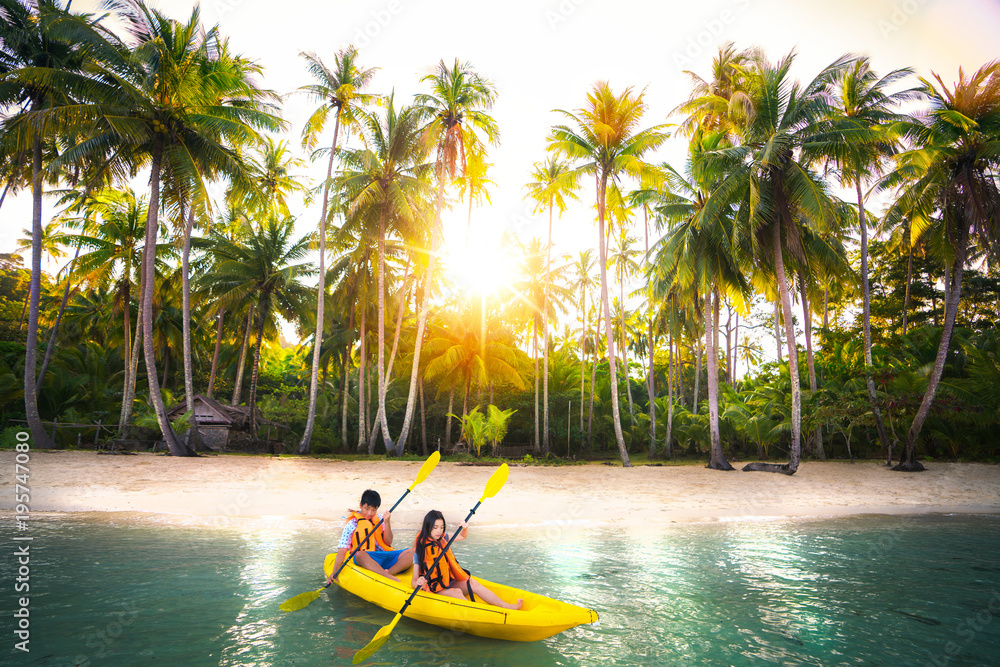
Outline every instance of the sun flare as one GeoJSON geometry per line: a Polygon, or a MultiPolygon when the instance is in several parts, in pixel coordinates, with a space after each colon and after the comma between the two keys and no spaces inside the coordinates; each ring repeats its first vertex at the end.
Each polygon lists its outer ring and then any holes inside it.
{"type": "Polygon", "coordinates": [[[444,245],[442,256],[446,278],[450,284],[468,296],[489,295],[498,295],[515,281],[517,276],[517,262],[506,245],[497,237],[472,229],[467,242],[464,232],[449,235],[444,245]]]}

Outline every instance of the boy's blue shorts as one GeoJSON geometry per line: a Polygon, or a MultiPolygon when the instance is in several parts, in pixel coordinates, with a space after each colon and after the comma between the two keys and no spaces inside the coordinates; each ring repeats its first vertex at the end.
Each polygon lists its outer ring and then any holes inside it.
{"type": "MultiPolygon", "coordinates": [[[[400,556],[404,550],[397,550],[395,551],[369,551],[365,552],[377,563],[384,569],[387,570],[396,564],[400,556]]],[[[354,557],[355,564],[360,565],[357,561],[357,553],[354,557]]]]}

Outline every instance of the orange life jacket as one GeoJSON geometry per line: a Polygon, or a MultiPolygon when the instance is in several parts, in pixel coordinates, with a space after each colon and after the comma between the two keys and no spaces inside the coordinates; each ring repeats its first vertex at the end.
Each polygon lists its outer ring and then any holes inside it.
{"type": "Polygon", "coordinates": [[[390,551],[391,547],[385,542],[383,536],[384,524],[375,532],[374,527],[378,520],[372,521],[364,518],[359,512],[352,512],[348,517],[348,523],[353,519],[357,519],[357,526],[351,537],[350,546],[351,552],[360,545],[359,551],[368,551],[375,550],[377,545],[386,551],[390,551]]]}
{"type": "Polygon", "coordinates": [[[451,581],[466,581],[470,576],[458,563],[450,548],[445,551],[445,555],[437,565],[432,566],[447,543],[443,536],[440,540],[427,540],[421,543],[418,534],[414,544],[414,550],[420,555],[421,573],[427,582],[422,588],[426,591],[434,593],[448,587],[451,581]]]}

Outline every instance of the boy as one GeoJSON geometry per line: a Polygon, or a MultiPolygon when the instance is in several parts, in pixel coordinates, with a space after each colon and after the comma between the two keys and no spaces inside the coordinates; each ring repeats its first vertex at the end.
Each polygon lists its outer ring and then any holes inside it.
{"type": "Polygon", "coordinates": [[[355,564],[370,570],[395,581],[399,581],[394,575],[410,567],[413,556],[413,547],[403,550],[391,550],[393,535],[390,522],[391,512],[376,513],[382,501],[376,491],[369,489],[362,494],[359,510],[351,513],[342,533],[333,570],[327,584],[335,580],[332,574],[336,574],[347,556],[355,547],[360,546],[354,558],[355,564]],[[384,520],[377,530],[373,529],[380,519],[384,520]]]}

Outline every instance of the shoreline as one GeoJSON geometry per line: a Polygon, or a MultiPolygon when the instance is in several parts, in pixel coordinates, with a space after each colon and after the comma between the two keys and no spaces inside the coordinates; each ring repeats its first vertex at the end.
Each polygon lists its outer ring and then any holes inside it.
{"type": "MultiPolygon", "coordinates": [[[[711,471],[700,466],[639,466],[629,469],[607,466],[512,467],[504,490],[478,510],[474,522],[482,527],[586,528],[660,526],[682,523],[834,518],[872,514],[1000,514],[1000,465],[974,463],[933,463],[922,473],[893,473],[878,462],[809,462],[803,463],[795,475],[711,471]]],[[[210,524],[210,518],[280,519],[340,523],[348,508],[354,508],[363,489],[374,488],[382,494],[382,509],[388,509],[414,480],[421,461],[345,461],[328,459],[221,456],[184,459],[141,453],[135,456],[105,456],[94,452],[34,450],[30,462],[31,513],[99,513],[110,516],[148,517],[177,523],[210,524]]],[[[442,462],[394,511],[394,526],[405,529],[417,524],[428,509],[441,509],[449,520],[461,519],[480,496],[493,468],[442,462]]],[[[0,465],[13,471],[15,452],[0,452],[0,465]]],[[[4,494],[0,511],[13,511],[13,494],[4,494]]]]}

